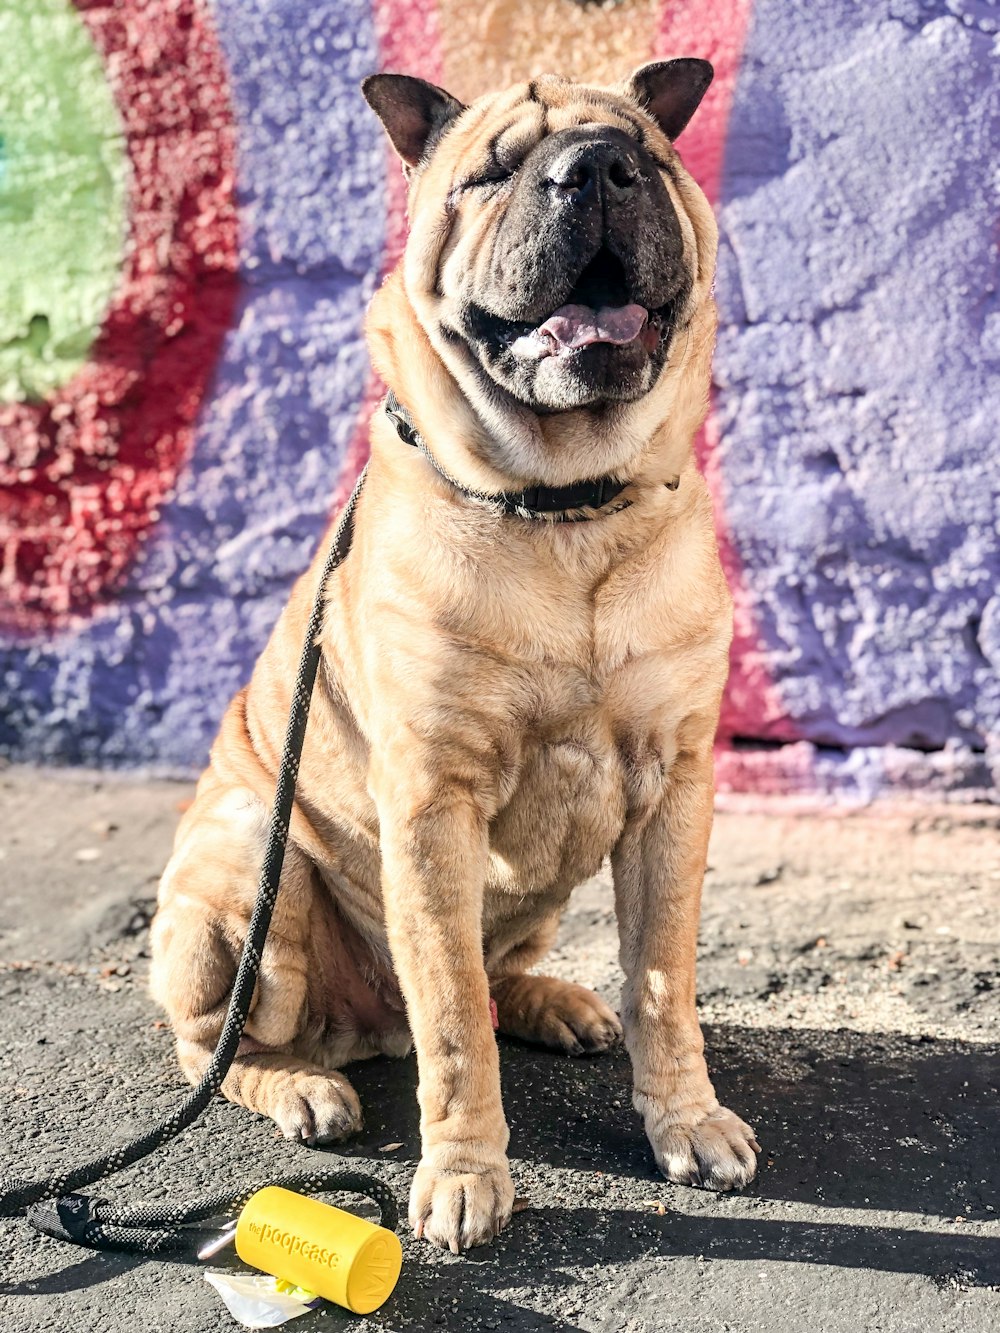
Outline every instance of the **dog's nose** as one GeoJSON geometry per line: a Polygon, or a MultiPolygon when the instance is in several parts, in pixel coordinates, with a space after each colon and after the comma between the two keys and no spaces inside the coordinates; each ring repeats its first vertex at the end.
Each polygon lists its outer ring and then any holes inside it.
{"type": "Polygon", "coordinates": [[[599,141],[570,147],[553,163],[548,176],[548,183],[556,192],[576,204],[583,204],[596,199],[617,202],[627,199],[637,187],[640,174],[638,162],[628,149],[615,143],[599,141]]]}

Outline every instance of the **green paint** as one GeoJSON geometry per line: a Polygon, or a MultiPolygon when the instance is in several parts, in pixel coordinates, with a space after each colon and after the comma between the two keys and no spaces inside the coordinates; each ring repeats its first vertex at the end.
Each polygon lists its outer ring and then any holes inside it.
{"type": "Polygon", "coordinates": [[[4,0],[0,7],[0,401],[42,399],[71,378],[85,361],[115,288],[125,240],[126,161],[122,125],[100,56],[71,0],[4,0]]]}

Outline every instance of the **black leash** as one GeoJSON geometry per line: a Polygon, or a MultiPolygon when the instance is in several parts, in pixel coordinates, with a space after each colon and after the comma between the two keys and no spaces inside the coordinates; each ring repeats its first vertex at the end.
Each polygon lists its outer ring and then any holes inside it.
{"type": "MultiPolygon", "coordinates": [[[[314,601],[297,673],[255,904],[236,975],[223,1029],[208,1067],[197,1086],[168,1117],[127,1142],[80,1165],[34,1180],[6,1178],[0,1181],[0,1217],[14,1217],[26,1211],[28,1222],[45,1234],[91,1248],[123,1250],[149,1254],[190,1251],[191,1241],[176,1229],[240,1207],[258,1187],[226,1191],[185,1203],[171,1205],[148,1203],[114,1207],[107,1201],[74,1193],[145,1158],[193,1123],[220,1089],[236,1055],[247,1019],[279,887],[312,692],[321,655],[320,640],[329,578],[346,557],[351,546],[355,508],[365,480],[367,467],[361,474],[339,520],[314,601]]],[[[365,1195],[380,1205],[382,1225],[394,1230],[398,1218],[395,1200],[387,1185],[370,1175],[352,1171],[322,1169],[273,1182],[304,1192],[340,1190],[365,1195]]]]}

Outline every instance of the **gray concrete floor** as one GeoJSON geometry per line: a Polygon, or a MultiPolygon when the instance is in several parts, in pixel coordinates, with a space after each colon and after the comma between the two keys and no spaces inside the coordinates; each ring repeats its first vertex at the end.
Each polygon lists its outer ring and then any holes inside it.
{"type": "MultiPolygon", "coordinates": [[[[294,1328],[579,1330],[625,1333],[670,1330],[972,1331],[1000,1326],[1000,1098],[1000,810],[902,808],[821,815],[778,803],[763,809],[732,802],[717,818],[707,878],[699,976],[711,1064],[721,1096],[756,1127],[764,1150],[759,1180],[741,1195],[723,1196],[671,1186],[658,1177],[630,1105],[627,1059],[621,1054],[575,1061],[503,1041],[503,1077],[516,1185],[527,1205],[495,1245],[458,1259],[407,1239],[400,1286],[381,1312],[362,1321],[330,1307],[297,1320],[294,1328]]],[[[22,1175],[80,1157],[166,1112],[183,1092],[167,1032],[146,993],[146,926],[179,809],[191,792],[185,785],[9,768],[0,772],[0,1079],[3,1160],[22,1175]]],[[[15,1330],[216,1330],[235,1326],[194,1265],[80,1251],[37,1236],[21,1222],[0,1222],[0,1328],[15,1330]]],[[[99,1189],[118,1199],[197,1196],[198,1191],[299,1170],[318,1155],[278,1140],[268,1122],[220,1102],[168,1150],[99,1189]]],[[[345,1149],[352,1160],[384,1175],[403,1202],[419,1150],[413,1062],[378,1061],[351,1070],[366,1109],[366,1131],[345,1149]]],[[[619,982],[609,884],[600,876],[575,894],[549,970],[590,984],[613,999],[619,982]]]]}

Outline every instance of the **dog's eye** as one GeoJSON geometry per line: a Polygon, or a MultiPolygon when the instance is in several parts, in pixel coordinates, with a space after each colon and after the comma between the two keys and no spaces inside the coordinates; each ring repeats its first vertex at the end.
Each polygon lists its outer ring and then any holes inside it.
{"type": "Polygon", "coordinates": [[[480,175],[462,182],[461,189],[472,189],[502,184],[513,177],[513,170],[507,170],[497,165],[489,168],[480,175]]]}
{"type": "Polygon", "coordinates": [[[493,149],[482,169],[479,173],[464,180],[459,188],[463,190],[495,187],[510,181],[517,171],[521,161],[512,154],[499,154],[493,149]]]}

